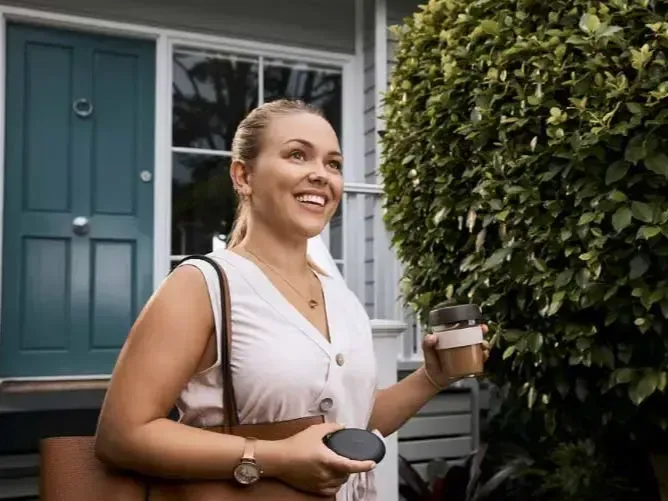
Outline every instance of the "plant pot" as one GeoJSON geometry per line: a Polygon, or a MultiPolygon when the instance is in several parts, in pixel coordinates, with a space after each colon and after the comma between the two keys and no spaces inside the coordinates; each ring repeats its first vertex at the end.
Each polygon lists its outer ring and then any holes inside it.
{"type": "Polygon", "coordinates": [[[651,461],[657,482],[661,501],[668,501],[668,453],[650,453],[651,461]]]}

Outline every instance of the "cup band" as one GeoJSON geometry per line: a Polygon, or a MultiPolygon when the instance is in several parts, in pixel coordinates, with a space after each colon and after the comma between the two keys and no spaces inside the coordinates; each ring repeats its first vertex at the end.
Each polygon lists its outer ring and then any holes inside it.
{"type": "Polygon", "coordinates": [[[433,333],[438,339],[437,349],[441,350],[474,345],[483,343],[483,334],[481,326],[477,326],[454,330],[437,332],[433,333]]]}

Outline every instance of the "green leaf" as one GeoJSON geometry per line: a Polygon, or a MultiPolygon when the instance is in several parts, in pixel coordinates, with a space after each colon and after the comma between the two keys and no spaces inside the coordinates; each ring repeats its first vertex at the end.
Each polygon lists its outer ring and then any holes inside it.
{"type": "Polygon", "coordinates": [[[592,222],[596,218],[596,214],[589,212],[591,213],[586,213],[582,214],[577,224],[580,226],[588,224],[592,222]]]}
{"type": "Polygon", "coordinates": [[[534,386],[530,386],[527,397],[528,408],[532,409],[536,401],[537,395],[537,394],[536,390],[534,386]]]}
{"type": "Polygon", "coordinates": [[[569,269],[565,270],[558,275],[555,281],[555,288],[561,288],[567,285],[572,279],[574,274],[573,270],[569,269]]]}
{"type": "Polygon", "coordinates": [[[634,218],[646,223],[652,222],[653,218],[653,213],[652,209],[647,203],[634,201],[631,208],[632,212],[634,218]]]}
{"type": "Polygon", "coordinates": [[[616,370],[613,374],[613,379],[616,384],[627,384],[634,380],[635,370],[628,368],[623,368],[616,370]]]}
{"type": "Polygon", "coordinates": [[[643,239],[648,240],[660,234],[661,232],[661,228],[656,226],[642,226],[639,230],[636,237],[638,239],[643,239]]]}
{"type": "Polygon", "coordinates": [[[591,14],[584,14],[580,19],[579,26],[581,30],[588,34],[594,34],[599,28],[601,24],[600,20],[597,15],[591,14]]]}
{"type": "Polygon", "coordinates": [[[627,103],[626,102],[626,106],[629,111],[633,114],[641,114],[643,111],[643,106],[637,103],[631,102],[627,103]]]}
{"type": "Polygon", "coordinates": [[[653,172],[668,177],[668,157],[663,153],[657,153],[647,158],[646,158],[644,162],[646,167],[653,172]]]}
{"type": "Polygon", "coordinates": [[[530,350],[534,353],[538,353],[543,346],[544,340],[542,334],[535,332],[531,334],[528,342],[528,346],[530,350]]]}
{"type": "Polygon", "coordinates": [[[643,135],[637,135],[632,138],[627,145],[624,156],[625,160],[635,165],[641,160],[645,158],[646,154],[644,139],[643,135]]]}
{"type": "Polygon", "coordinates": [[[631,260],[630,265],[630,269],[629,278],[634,280],[642,276],[646,273],[649,268],[650,263],[649,262],[644,255],[637,255],[631,260]]]}
{"type": "Polygon", "coordinates": [[[609,194],[609,198],[614,201],[617,202],[623,202],[627,200],[627,197],[623,192],[616,190],[609,194]]]}
{"type": "Polygon", "coordinates": [[[515,345],[511,345],[505,350],[502,356],[503,360],[505,360],[512,356],[515,353],[516,349],[515,345]]]}
{"type": "Polygon", "coordinates": [[[483,270],[487,270],[498,266],[509,256],[511,252],[511,248],[502,248],[494,252],[485,262],[483,266],[483,270]]]}
{"type": "Polygon", "coordinates": [[[662,372],[658,375],[657,390],[658,390],[664,393],[668,385],[668,373],[664,372],[662,372]]]}
{"type": "Polygon", "coordinates": [[[624,178],[628,172],[630,166],[627,162],[621,161],[617,161],[610,165],[606,171],[605,180],[606,185],[612,184],[624,178]]]}
{"type": "Polygon", "coordinates": [[[632,211],[627,207],[621,207],[613,214],[612,219],[612,224],[617,233],[621,232],[623,230],[630,225],[632,217],[632,211]]]}
{"type": "Polygon", "coordinates": [[[639,405],[656,391],[659,380],[658,374],[655,372],[649,372],[639,380],[629,386],[629,397],[635,405],[639,405]]]}

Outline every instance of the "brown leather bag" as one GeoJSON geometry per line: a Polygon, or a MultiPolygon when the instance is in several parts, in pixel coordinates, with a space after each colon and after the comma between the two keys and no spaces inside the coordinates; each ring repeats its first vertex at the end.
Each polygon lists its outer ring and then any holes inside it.
{"type": "MultiPolygon", "coordinates": [[[[46,438],[41,441],[40,501],[246,501],[250,499],[260,501],[334,501],[334,497],[327,498],[301,492],[275,479],[261,478],[255,485],[248,487],[239,486],[232,480],[191,481],[150,478],[131,472],[118,470],[100,461],[94,453],[95,437],[86,436],[46,438]]],[[[201,259],[212,265],[218,274],[223,304],[223,317],[221,337],[221,368],[222,372],[224,421],[222,426],[208,429],[212,431],[263,440],[278,440],[287,438],[313,425],[324,422],[323,416],[312,416],[293,420],[262,424],[240,425],[233,385],[230,362],[231,340],[231,322],[229,288],[226,276],[217,263],[206,256],[190,256],[181,262],[190,259],[201,259]]]]}

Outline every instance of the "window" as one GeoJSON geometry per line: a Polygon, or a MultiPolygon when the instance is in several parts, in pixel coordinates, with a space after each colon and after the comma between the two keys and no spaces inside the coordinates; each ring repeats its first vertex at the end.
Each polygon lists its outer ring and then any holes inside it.
{"type": "MultiPolygon", "coordinates": [[[[341,139],[342,127],[342,69],[297,61],[215,52],[193,51],[176,49],[173,56],[172,205],[172,227],[171,258],[173,264],[186,255],[208,253],[224,243],[231,230],[236,208],[236,199],[229,176],[232,139],[237,126],[246,114],[261,103],[285,97],[298,98],[321,108],[341,139]]],[[[330,248],[333,256],[341,267],[343,255],[342,234],[342,213],[340,207],[330,225],[330,248]]]]}

